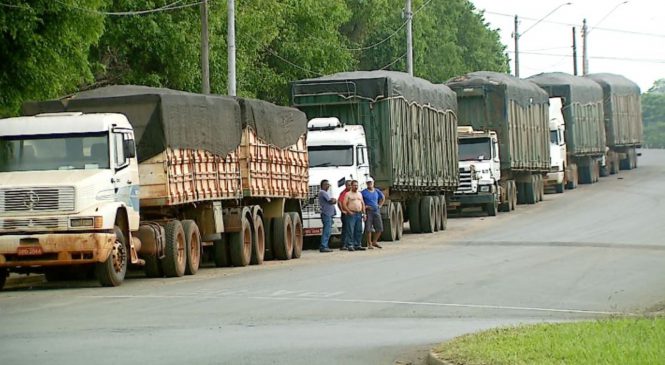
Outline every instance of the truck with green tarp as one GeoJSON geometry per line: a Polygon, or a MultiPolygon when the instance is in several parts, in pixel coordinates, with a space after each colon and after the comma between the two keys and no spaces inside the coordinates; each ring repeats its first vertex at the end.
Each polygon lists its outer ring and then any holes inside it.
{"type": "Polygon", "coordinates": [[[461,209],[467,206],[483,206],[489,215],[496,215],[496,210],[507,211],[514,210],[516,204],[533,204],[542,199],[543,191],[543,175],[549,170],[550,158],[549,153],[548,94],[535,84],[503,73],[480,71],[453,78],[445,83],[457,94],[459,124],[467,127],[460,127],[459,133],[460,175],[460,187],[451,200],[451,208],[461,209]]]}
{"type": "MultiPolygon", "coordinates": [[[[431,232],[445,229],[447,216],[446,199],[458,186],[457,157],[457,102],[454,92],[444,85],[435,85],[427,81],[404,73],[388,71],[360,71],[342,73],[311,79],[296,81],[291,84],[291,105],[303,111],[309,119],[308,146],[310,153],[310,193],[315,197],[320,179],[329,179],[333,184],[333,195],[338,197],[346,179],[358,180],[361,186],[371,174],[377,186],[385,193],[386,201],[381,212],[384,223],[383,240],[399,240],[402,234],[404,221],[408,221],[412,233],[431,232]]],[[[316,199],[311,199],[303,209],[305,234],[319,235],[320,217],[316,199]]]]}
{"type": "Polygon", "coordinates": [[[585,76],[601,85],[603,92],[603,102],[605,122],[605,133],[608,150],[605,160],[606,162],[601,170],[601,176],[617,173],[619,169],[624,170],[629,170],[637,167],[637,155],[636,148],[641,147],[643,127],[640,97],[641,93],[639,86],[632,81],[621,75],[606,73],[598,73],[585,76]]]}
{"type": "Polygon", "coordinates": [[[547,92],[550,98],[557,98],[559,103],[562,107],[565,129],[564,137],[567,154],[567,158],[563,167],[565,174],[566,188],[576,188],[578,183],[589,184],[597,182],[600,175],[600,167],[606,151],[606,140],[603,104],[603,91],[599,84],[585,77],[575,76],[561,72],[554,72],[550,73],[542,73],[526,79],[535,83],[547,92]]]}

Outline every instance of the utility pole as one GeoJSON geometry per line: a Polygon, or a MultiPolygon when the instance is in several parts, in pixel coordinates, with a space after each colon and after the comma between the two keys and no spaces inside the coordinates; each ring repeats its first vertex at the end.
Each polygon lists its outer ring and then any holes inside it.
{"type": "Polygon", "coordinates": [[[588,75],[589,70],[588,69],[588,43],[587,45],[588,32],[586,19],[583,19],[582,34],[583,45],[582,56],[583,60],[582,61],[583,65],[582,66],[582,75],[584,76],[588,75]]]}
{"type": "Polygon", "coordinates": [[[576,28],[572,27],[572,42],[573,62],[573,67],[574,75],[576,76],[578,75],[577,56],[576,32],[576,28]]]}
{"type": "Polygon", "coordinates": [[[202,94],[210,94],[209,66],[209,48],[208,25],[208,15],[207,0],[202,0],[200,9],[201,13],[201,61],[202,83],[202,94]]]}
{"type": "Polygon", "coordinates": [[[515,55],[515,77],[519,78],[520,74],[519,67],[520,67],[519,62],[519,38],[520,36],[518,28],[519,21],[517,15],[515,15],[514,20],[514,30],[513,37],[514,35],[515,55]]]}
{"type": "Polygon", "coordinates": [[[409,75],[413,76],[413,54],[412,31],[412,17],[413,15],[411,9],[411,0],[406,0],[406,11],[407,25],[406,23],[407,31],[407,71],[409,75]]]}
{"type": "Polygon", "coordinates": [[[228,63],[228,96],[236,96],[236,56],[235,33],[235,0],[228,0],[227,6],[228,16],[227,25],[228,63]]]}

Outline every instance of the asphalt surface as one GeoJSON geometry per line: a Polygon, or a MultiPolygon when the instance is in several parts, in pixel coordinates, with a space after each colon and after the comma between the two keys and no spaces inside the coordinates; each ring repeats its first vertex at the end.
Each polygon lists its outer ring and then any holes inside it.
{"type": "Polygon", "coordinates": [[[421,363],[427,349],[435,343],[481,329],[522,323],[586,319],[621,314],[637,314],[661,307],[665,300],[665,209],[663,185],[665,178],[665,151],[644,150],[637,169],[602,179],[599,183],[557,195],[546,195],[544,202],[491,218],[478,214],[449,220],[449,230],[429,235],[408,235],[398,244],[386,244],[383,250],[350,253],[337,251],[329,255],[307,250],[301,259],[245,268],[203,269],[195,276],[167,279],[130,278],[119,288],[99,288],[95,282],[43,283],[35,286],[11,289],[0,294],[0,363],[101,364],[120,363],[167,364],[368,364],[421,363]]]}

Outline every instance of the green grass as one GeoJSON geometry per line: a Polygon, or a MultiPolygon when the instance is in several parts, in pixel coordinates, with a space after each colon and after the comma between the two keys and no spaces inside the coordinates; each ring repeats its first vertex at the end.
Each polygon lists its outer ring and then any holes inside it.
{"type": "Polygon", "coordinates": [[[542,324],[495,329],[456,338],[433,349],[437,356],[454,364],[475,365],[524,364],[665,364],[665,317],[641,318],[598,319],[597,321],[550,324],[542,324]]]}

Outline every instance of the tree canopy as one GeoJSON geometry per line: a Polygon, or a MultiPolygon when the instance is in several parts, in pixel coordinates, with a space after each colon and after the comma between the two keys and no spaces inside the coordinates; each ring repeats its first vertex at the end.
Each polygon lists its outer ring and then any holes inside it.
{"type": "Polygon", "coordinates": [[[665,148],[665,79],[658,79],[647,93],[642,94],[641,100],[642,104],[644,131],[644,146],[651,148],[665,148]]]}
{"type": "MultiPolygon", "coordinates": [[[[153,0],[4,0],[0,10],[0,57],[3,61],[0,73],[0,116],[17,115],[22,101],[58,97],[80,90],[111,84],[139,84],[199,92],[201,83],[200,56],[201,12],[195,1],[153,0]],[[146,9],[161,10],[146,13],[146,9]]],[[[404,0],[352,0],[332,1],[310,0],[236,0],[237,89],[239,95],[258,98],[282,104],[288,103],[288,85],[290,81],[344,71],[382,69],[406,71],[404,0]]],[[[414,74],[438,84],[453,76],[476,70],[508,71],[507,57],[497,31],[489,28],[483,17],[468,0],[413,0],[414,74]]],[[[210,69],[212,93],[225,94],[227,89],[227,15],[226,0],[209,1],[210,69]]]]}

